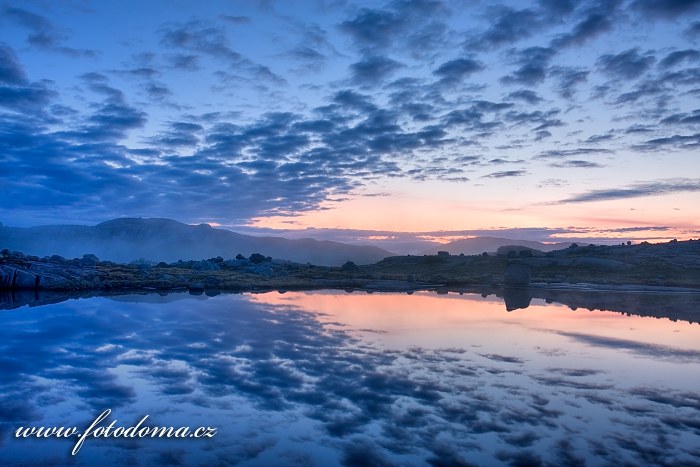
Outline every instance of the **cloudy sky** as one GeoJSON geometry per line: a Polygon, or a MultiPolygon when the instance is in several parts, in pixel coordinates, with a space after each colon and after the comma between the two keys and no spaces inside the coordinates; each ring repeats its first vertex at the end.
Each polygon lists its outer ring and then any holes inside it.
{"type": "Polygon", "coordinates": [[[0,2],[0,221],[15,226],[61,223],[91,224],[121,216],[167,217],[190,223],[206,222],[249,232],[282,232],[312,228],[320,236],[384,236],[393,231],[425,233],[427,238],[500,233],[536,239],[607,237],[649,239],[698,237],[700,226],[700,0],[544,0],[528,2],[400,0],[386,2],[324,1],[61,1],[0,2]]]}

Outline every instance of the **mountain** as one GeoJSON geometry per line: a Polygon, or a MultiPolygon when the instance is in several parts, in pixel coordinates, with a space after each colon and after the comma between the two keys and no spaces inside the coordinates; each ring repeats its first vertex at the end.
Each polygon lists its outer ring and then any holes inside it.
{"type": "Polygon", "coordinates": [[[69,258],[80,257],[84,254],[91,253],[97,255],[100,259],[118,262],[128,262],[139,259],[170,262],[194,259],[198,260],[219,256],[229,259],[240,253],[247,257],[254,252],[275,258],[327,266],[338,266],[349,260],[359,264],[371,264],[394,254],[378,247],[350,245],[338,242],[307,239],[291,240],[279,237],[258,237],[240,234],[227,230],[213,228],[207,224],[189,225],[168,219],[152,218],[121,218],[104,222],[94,226],[56,225],[22,228],[0,226],[0,247],[38,256],[60,255],[69,258]]]}
{"type": "Polygon", "coordinates": [[[546,244],[534,241],[509,239],[505,238],[491,237],[477,237],[458,240],[431,248],[423,254],[433,255],[440,251],[446,251],[453,255],[463,254],[468,255],[480,254],[484,252],[495,253],[499,247],[514,245],[527,247],[545,252],[566,248],[573,244],[571,242],[567,242],[551,244],[546,244]]]}

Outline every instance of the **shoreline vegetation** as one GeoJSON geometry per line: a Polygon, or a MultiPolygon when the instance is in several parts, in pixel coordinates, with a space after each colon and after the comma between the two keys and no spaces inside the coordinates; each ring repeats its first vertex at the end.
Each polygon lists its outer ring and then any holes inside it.
{"type": "Polygon", "coordinates": [[[363,288],[379,281],[402,283],[402,288],[417,290],[436,285],[452,287],[479,286],[526,286],[532,283],[561,284],[593,284],[599,286],[639,286],[700,288],[700,240],[672,241],[666,243],[606,246],[602,245],[573,246],[546,253],[522,246],[500,247],[497,253],[474,255],[451,255],[446,252],[420,256],[391,256],[373,264],[359,266],[350,261],[339,267],[321,266],[274,259],[255,252],[247,258],[239,253],[233,260],[219,257],[196,261],[159,262],[135,261],[128,264],[103,261],[93,254],[86,254],[81,258],[67,259],[57,255],[41,258],[6,249],[0,250],[0,290],[50,290],[73,291],[100,290],[197,290],[213,289],[233,291],[249,291],[261,289],[338,288],[363,288]]]}
{"type": "Polygon", "coordinates": [[[105,296],[188,293],[194,295],[216,296],[222,293],[253,293],[322,290],[342,290],[348,293],[394,292],[411,294],[418,291],[466,294],[494,295],[502,299],[508,311],[527,308],[534,298],[563,304],[573,309],[582,308],[700,323],[700,239],[654,244],[602,246],[577,246],[545,253],[523,247],[502,247],[496,255],[458,255],[392,256],[373,264],[359,266],[349,261],[340,267],[318,266],[274,259],[259,254],[227,260],[220,257],[197,261],[179,261],[172,263],[133,262],[125,265],[101,260],[90,254],[71,260],[56,256],[40,258],[6,250],[0,251],[0,309],[45,305],[71,299],[105,296]]]}
{"type": "Polygon", "coordinates": [[[66,259],[56,255],[42,258],[4,249],[0,253],[0,308],[14,308],[25,304],[34,305],[87,296],[184,292],[204,294],[330,289],[371,292],[411,292],[427,290],[443,293],[479,293],[485,296],[493,294],[503,298],[508,310],[526,308],[534,297],[565,304],[573,308],[603,309],[698,322],[700,310],[700,240],[672,241],[667,243],[605,246],[577,246],[545,253],[524,247],[503,247],[495,254],[469,255],[450,255],[443,251],[436,255],[412,256],[392,256],[370,265],[357,265],[349,261],[339,267],[318,266],[274,259],[257,253],[246,258],[239,254],[235,259],[211,258],[205,260],[150,263],[143,261],[125,264],[103,261],[90,253],[76,259],[66,259]],[[637,300],[621,299],[618,294],[636,292],[637,300]],[[648,300],[649,295],[666,297],[659,300],[648,300]]]}

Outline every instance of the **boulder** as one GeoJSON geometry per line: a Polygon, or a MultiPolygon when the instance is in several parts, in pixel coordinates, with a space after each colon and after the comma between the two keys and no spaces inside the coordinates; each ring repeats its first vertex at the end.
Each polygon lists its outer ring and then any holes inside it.
{"type": "Polygon", "coordinates": [[[250,261],[255,264],[258,264],[266,261],[266,257],[261,254],[257,253],[253,253],[249,258],[250,261]]]}
{"type": "Polygon", "coordinates": [[[63,277],[55,275],[39,275],[38,287],[42,289],[63,289],[70,286],[70,281],[63,277]]]}
{"type": "Polygon", "coordinates": [[[504,274],[504,284],[514,286],[526,286],[530,284],[530,267],[525,264],[521,263],[512,263],[508,265],[504,274]]]}
{"type": "Polygon", "coordinates": [[[100,263],[99,259],[96,255],[92,254],[86,254],[79,260],[79,264],[80,266],[89,267],[93,267],[99,264],[100,263]]]}
{"type": "Polygon", "coordinates": [[[20,269],[17,269],[13,281],[13,288],[18,289],[33,289],[37,288],[38,283],[38,279],[36,275],[20,269]]]}
{"type": "Polygon", "coordinates": [[[13,251],[9,253],[9,257],[10,259],[19,260],[25,260],[26,258],[26,256],[22,253],[18,251],[13,251]]]}
{"type": "Polygon", "coordinates": [[[506,310],[509,312],[518,309],[524,309],[528,308],[533,297],[532,296],[529,289],[524,289],[520,288],[514,289],[505,288],[503,294],[506,310]]]}
{"type": "Polygon", "coordinates": [[[524,246],[518,245],[505,245],[507,246],[502,246],[497,249],[497,256],[517,257],[519,256],[524,257],[543,256],[545,252],[524,246]]]}
{"type": "Polygon", "coordinates": [[[0,266],[0,289],[10,289],[12,286],[14,276],[16,269],[9,266],[0,266]]]}

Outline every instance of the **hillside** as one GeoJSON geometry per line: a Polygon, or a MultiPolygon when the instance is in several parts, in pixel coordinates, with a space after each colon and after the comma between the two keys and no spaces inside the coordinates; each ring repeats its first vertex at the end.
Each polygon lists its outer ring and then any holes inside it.
{"type": "Polygon", "coordinates": [[[568,242],[549,244],[534,241],[522,240],[494,237],[477,237],[473,238],[461,239],[449,243],[433,247],[424,252],[424,254],[433,255],[440,251],[446,251],[453,255],[465,254],[466,255],[478,255],[484,252],[495,253],[499,247],[512,245],[523,246],[545,252],[567,248],[573,243],[568,242]]]}
{"type": "Polygon", "coordinates": [[[247,257],[253,253],[301,263],[310,263],[323,266],[338,266],[349,260],[359,264],[371,264],[393,254],[377,247],[350,245],[338,242],[307,239],[291,240],[279,237],[258,237],[240,234],[227,230],[213,228],[207,224],[189,225],[168,219],[148,218],[122,218],[104,222],[94,226],[60,225],[33,227],[28,228],[0,227],[0,247],[19,251],[38,256],[58,255],[71,258],[91,253],[104,260],[124,263],[140,259],[156,262],[160,261],[195,260],[219,256],[230,259],[240,253],[247,257]]]}

